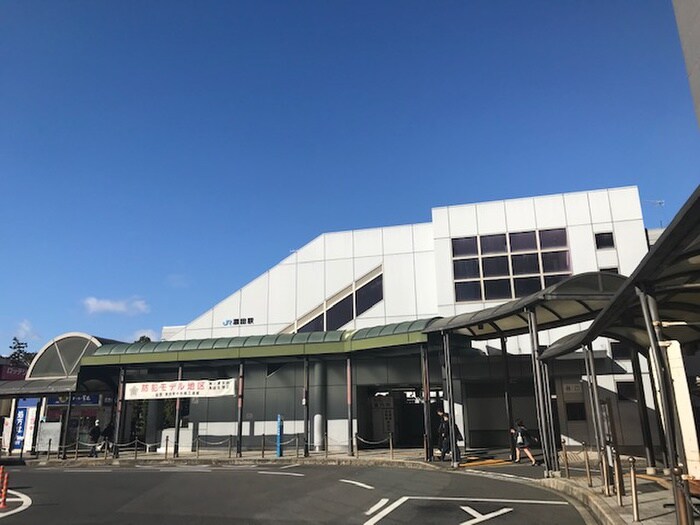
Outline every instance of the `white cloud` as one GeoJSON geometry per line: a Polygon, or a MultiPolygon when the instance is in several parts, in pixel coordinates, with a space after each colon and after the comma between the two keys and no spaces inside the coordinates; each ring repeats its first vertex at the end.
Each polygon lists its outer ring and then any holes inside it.
{"type": "Polygon", "coordinates": [[[36,333],[30,321],[24,318],[19,324],[15,331],[15,335],[20,341],[37,340],[41,338],[39,334],[36,333]]]}
{"type": "Polygon", "coordinates": [[[150,312],[150,307],[145,300],[137,298],[133,298],[125,300],[120,300],[100,299],[93,297],[88,297],[82,300],[88,314],[113,313],[127,315],[135,315],[144,314],[150,312]]]}
{"type": "Polygon", "coordinates": [[[146,336],[152,341],[158,341],[160,338],[159,334],[155,330],[149,329],[141,329],[136,331],[129,337],[128,341],[138,341],[142,336],[146,336]]]}

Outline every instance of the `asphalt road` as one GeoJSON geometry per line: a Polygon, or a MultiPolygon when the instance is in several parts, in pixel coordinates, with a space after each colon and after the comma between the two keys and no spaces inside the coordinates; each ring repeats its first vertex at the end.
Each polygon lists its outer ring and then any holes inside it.
{"type": "Polygon", "coordinates": [[[583,520],[575,508],[558,495],[530,484],[487,477],[438,471],[367,467],[258,465],[218,467],[196,466],[113,468],[41,468],[17,467],[10,469],[9,510],[26,509],[11,515],[0,515],[1,525],[22,524],[78,525],[83,524],[128,525],[175,525],[333,523],[380,525],[413,523],[518,525],[529,524],[584,524],[583,520]]]}

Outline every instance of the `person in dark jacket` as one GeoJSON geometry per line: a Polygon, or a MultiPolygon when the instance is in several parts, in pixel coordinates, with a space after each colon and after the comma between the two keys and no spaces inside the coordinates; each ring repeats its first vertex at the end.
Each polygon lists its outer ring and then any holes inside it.
{"type": "Polygon", "coordinates": [[[89,433],[90,443],[90,450],[89,457],[97,457],[97,450],[98,442],[102,434],[99,423],[99,420],[95,420],[94,426],[90,429],[89,433]]]}
{"type": "Polygon", "coordinates": [[[113,442],[114,426],[111,420],[102,432],[103,442],[105,447],[107,447],[107,450],[111,450],[113,442]]]}
{"type": "MultiPolygon", "coordinates": [[[[440,438],[441,461],[445,461],[446,454],[451,453],[450,428],[450,418],[447,413],[443,413],[442,420],[438,430],[439,440],[440,438]]],[[[453,427],[455,435],[455,440],[456,442],[463,439],[460,431],[457,425],[453,423],[453,427]]],[[[454,454],[454,460],[459,463],[461,459],[461,452],[458,444],[454,454]]]]}
{"type": "Polygon", "coordinates": [[[530,460],[532,465],[538,465],[530,449],[535,438],[529,433],[522,420],[518,420],[516,423],[515,428],[511,428],[511,433],[515,441],[516,449],[516,457],[514,462],[519,464],[522,452],[524,452],[530,460]]]}

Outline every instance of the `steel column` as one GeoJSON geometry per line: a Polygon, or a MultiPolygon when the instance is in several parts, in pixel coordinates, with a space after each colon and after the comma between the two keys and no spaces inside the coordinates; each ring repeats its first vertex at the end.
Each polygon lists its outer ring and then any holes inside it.
{"type": "Polygon", "coordinates": [[[428,356],[425,345],[421,345],[420,350],[421,376],[422,380],[423,402],[423,412],[425,443],[426,444],[425,457],[425,461],[432,461],[433,457],[432,431],[430,407],[430,388],[429,367],[428,356]]]}
{"type": "Polygon", "coordinates": [[[544,399],[543,381],[540,372],[540,364],[537,358],[539,353],[539,344],[537,323],[535,313],[531,310],[527,310],[530,340],[531,346],[531,357],[535,390],[535,397],[537,414],[537,418],[545,469],[547,476],[549,476],[552,469],[548,439],[548,434],[546,426],[546,410],[544,406],[544,399]]]}
{"type": "MultiPolygon", "coordinates": [[[[181,397],[176,398],[175,419],[174,439],[173,452],[173,458],[179,457],[179,443],[181,411],[181,397]]],[[[182,381],[183,371],[183,366],[181,363],[178,367],[177,381],[182,381]]]]}
{"type": "Polygon", "coordinates": [[[303,424],[303,433],[304,437],[303,442],[303,457],[309,457],[309,357],[304,357],[303,378],[303,391],[302,395],[303,415],[304,419],[303,424]]]}
{"type": "Polygon", "coordinates": [[[236,453],[236,457],[242,457],[242,448],[243,426],[244,393],[244,380],[245,368],[242,360],[239,364],[238,384],[237,395],[238,393],[237,406],[237,432],[236,453]]]}
{"type": "Polygon", "coordinates": [[[352,367],[350,354],[346,359],[346,375],[347,389],[346,393],[347,397],[347,423],[348,455],[353,456],[353,422],[352,413],[353,409],[352,382],[352,367]]]}
{"type": "Polygon", "coordinates": [[[451,465],[454,469],[458,467],[458,463],[456,460],[456,452],[457,442],[454,430],[456,422],[455,406],[453,390],[453,383],[451,355],[449,332],[443,332],[443,344],[445,363],[446,389],[446,393],[448,397],[449,413],[448,423],[450,440],[451,454],[451,465]]]}
{"type": "MultiPolygon", "coordinates": [[[[509,363],[507,349],[506,338],[501,336],[500,341],[503,360],[504,386],[504,396],[507,422],[510,429],[514,428],[514,424],[512,412],[512,399],[510,391],[510,380],[509,363]]],[[[509,439],[511,454],[511,460],[515,460],[515,443],[513,438],[509,431],[509,439]]]]}
{"type": "MultiPolygon", "coordinates": [[[[63,434],[61,441],[61,445],[62,451],[61,455],[60,455],[62,459],[66,459],[66,445],[70,416],[71,409],[73,397],[73,392],[68,392],[68,401],[66,411],[66,415],[63,430],[62,428],[63,434]]],[[[13,436],[8,444],[8,456],[12,450],[13,436]]],[[[13,425],[13,430],[12,434],[14,434],[14,422],[13,425]]],[[[13,423],[14,421],[15,414],[13,414],[13,423]]]]}
{"type": "Polygon", "coordinates": [[[117,389],[117,391],[115,425],[114,435],[113,456],[115,459],[119,457],[119,448],[118,444],[121,438],[121,422],[124,409],[125,399],[124,401],[125,389],[125,371],[124,367],[120,367],[117,389]]]}
{"type": "Polygon", "coordinates": [[[643,441],[648,468],[656,468],[656,463],[653,448],[653,444],[649,420],[646,403],[646,398],[643,386],[639,352],[634,349],[632,359],[633,375],[637,397],[637,403],[640,420],[643,441]]]}

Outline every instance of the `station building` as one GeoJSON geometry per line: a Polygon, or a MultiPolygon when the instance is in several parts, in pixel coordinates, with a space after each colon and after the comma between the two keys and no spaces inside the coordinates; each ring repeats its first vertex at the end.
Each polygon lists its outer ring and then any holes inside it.
{"type": "MultiPolygon", "coordinates": [[[[351,447],[354,434],[365,443],[382,442],[390,432],[396,446],[422,447],[434,433],[437,409],[446,399],[443,341],[430,327],[439,320],[513,304],[552,290],[575,290],[578,276],[600,275],[597,300],[608,299],[647,253],[649,246],[636,186],[433,208],[431,222],[322,234],[187,324],[163,327],[160,342],[120,343],[77,332],[59,336],[42,347],[22,385],[0,385],[0,395],[16,398],[15,411],[28,403],[41,424],[22,442],[25,449],[46,446],[39,427],[53,423],[53,438],[66,443],[84,439],[94,420],[118,420],[118,440],[162,443],[166,436],[187,450],[195,440],[237,436],[241,446],[255,446],[262,435],[275,435],[278,416],[284,420],[285,434],[304,434],[310,447],[351,447]],[[186,398],[174,411],[166,396],[128,400],[129,385],[160,381],[194,382],[235,379],[236,396],[186,398]]],[[[483,338],[454,334],[449,343],[452,351],[454,416],[468,447],[507,446],[511,419],[524,419],[529,427],[536,427],[531,338],[523,331],[506,337],[483,338]]],[[[621,447],[641,447],[638,423],[629,351],[602,338],[593,342],[600,386],[612,403],[621,447]]],[[[557,432],[571,443],[591,442],[583,360],[575,352],[562,363],[550,379],[557,432]]],[[[545,347],[568,333],[584,330],[597,311],[580,300],[588,315],[575,315],[539,333],[539,345],[545,347]]],[[[6,429],[4,443],[18,443],[15,429],[6,429]]],[[[647,399],[654,398],[646,376],[647,399]]]]}

